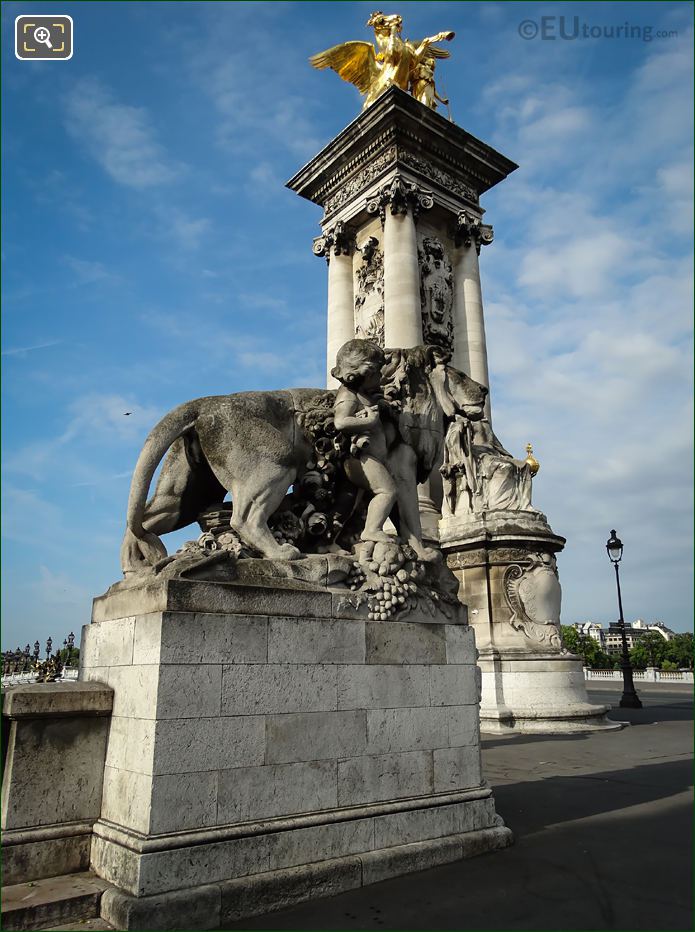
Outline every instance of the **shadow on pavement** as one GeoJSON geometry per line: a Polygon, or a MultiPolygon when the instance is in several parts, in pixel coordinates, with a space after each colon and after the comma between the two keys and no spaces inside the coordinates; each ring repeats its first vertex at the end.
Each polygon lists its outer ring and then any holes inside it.
{"type": "Polygon", "coordinates": [[[545,827],[653,802],[677,795],[692,788],[693,780],[692,761],[687,759],[640,765],[627,769],[574,775],[556,776],[517,783],[501,783],[493,786],[497,809],[515,834],[533,832],[545,827]]]}
{"type": "Polygon", "coordinates": [[[689,821],[690,805],[684,803],[651,813],[641,810],[615,822],[599,819],[565,824],[528,835],[519,834],[514,848],[402,877],[334,897],[231,925],[227,929],[300,930],[480,930],[495,932],[518,930],[578,932],[613,930],[679,932],[692,928],[692,914],[689,836],[683,828],[689,821]]]}
{"type": "MultiPolygon", "coordinates": [[[[686,758],[692,749],[690,693],[662,694],[652,704],[645,689],[643,710],[614,710],[611,716],[627,719],[627,712],[636,726],[665,722],[659,727],[569,736],[497,736],[483,739],[484,768],[493,787],[497,810],[515,834],[516,842],[511,848],[462,862],[457,862],[227,926],[228,930],[480,930],[486,932],[515,932],[519,930],[578,932],[681,932],[692,928],[692,761],[686,758]]],[[[597,703],[619,702],[620,692],[590,690],[590,698],[597,703]]]]}

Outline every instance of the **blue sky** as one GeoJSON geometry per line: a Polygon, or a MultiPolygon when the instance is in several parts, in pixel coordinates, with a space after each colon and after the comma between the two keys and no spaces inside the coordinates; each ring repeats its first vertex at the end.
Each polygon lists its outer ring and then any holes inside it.
{"type": "MultiPolygon", "coordinates": [[[[370,38],[365,22],[375,4],[355,2],[239,3],[32,3],[3,3],[3,101],[4,647],[77,631],[90,617],[90,599],[120,577],[118,557],[130,473],[144,436],[159,416],[189,397],[251,389],[323,384],[326,268],[310,253],[321,211],[283,187],[289,177],[359,113],[359,95],[332,73],[311,70],[307,56],[344,40],[370,38]],[[58,12],[75,19],[75,52],[70,62],[20,62],[13,55],[14,16],[58,12]]],[[[520,455],[530,439],[541,463],[533,499],[569,543],[559,562],[566,622],[616,618],[614,579],[603,545],[614,526],[625,543],[622,576],[626,617],[660,620],[680,631],[692,626],[691,437],[692,5],[688,3],[398,3],[407,35],[415,38],[444,29],[457,30],[450,61],[440,64],[440,86],[451,99],[454,120],[522,165],[482,201],[497,236],[481,258],[495,429],[506,446],[520,455]],[[652,41],[636,38],[523,39],[518,24],[564,15],[567,25],[652,27],[652,41]]]]}

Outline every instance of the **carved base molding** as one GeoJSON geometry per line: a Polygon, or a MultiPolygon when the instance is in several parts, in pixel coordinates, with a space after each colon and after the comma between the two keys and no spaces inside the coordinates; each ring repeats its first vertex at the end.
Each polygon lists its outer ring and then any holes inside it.
{"type": "Polygon", "coordinates": [[[588,702],[581,659],[568,653],[512,650],[507,651],[481,650],[478,661],[482,674],[482,691],[480,715],[481,732],[495,734],[514,733],[568,734],[599,730],[619,730],[625,724],[606,719],[607,706],[588,702]]]}
{"type": "MultiPolygon", "coordinates": [[[[108,889],[101,901],[101,916],[117,929],[225,929],[230,923],[289,907],[309,900],[333,896],[390,878],[487,853],[509,846],[513,840],[512,832],[502,824],[368,851],[360,851],[326,859],[315,860],[296,866],[266,870],[260,873],[205,883],[154,895],[135,896],[117,888],[108,889]]],[[[414,826],[420,813],[414,811],[407,814],[414,826]]],[[[198,848],[191,852],[202,859],[209,853],[198,848]]]]}

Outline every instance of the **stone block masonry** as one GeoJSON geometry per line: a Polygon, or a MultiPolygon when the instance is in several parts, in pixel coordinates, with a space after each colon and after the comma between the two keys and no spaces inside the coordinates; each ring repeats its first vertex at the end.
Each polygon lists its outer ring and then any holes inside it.
{"type": "Polygon", "coordinates": [[[204,915],[198,928],[216,928],[214,923],[258,911],[258,890],[264,890],[265,911],[311,894],[323,895],[510,843],[511,835],[502,824],[481,773],[478,716],[479,691],[473,631],[465,625],[363,620],[327,616],[325,593],[301,592],[307,614],[250,612],[243,591],[235,593],[235,611],[220,612],[219,586],[189,581],[190,590],[182,600],[181,586],[142,598],[149,611],[108,618],[110,609],[122,610],[123,598],[96,600],[94,622],[83,630],[81,658],[83,680],[104,682],[114,689],[113,717],[108,743],[101,814],[94,831],[91,868],[117,888],[104,898],[104,918],[130,929],[147,917],[147,928],[160,928],[163,906],[185,889],[204,915]],[[196,606],[196,612],[169,609],[171,601],[196,606]]]}
{"type": "Polygon", "coordinates": [[[6,741],[2,793],[2,833],[3,883],[7,885],[86,870],[89,862],[92,825],[100,815],[105,753],[113,695],[112,689],[98,682],[72,683],[38,683],[5,688],[2,695],[3,735],[6,741]]]}

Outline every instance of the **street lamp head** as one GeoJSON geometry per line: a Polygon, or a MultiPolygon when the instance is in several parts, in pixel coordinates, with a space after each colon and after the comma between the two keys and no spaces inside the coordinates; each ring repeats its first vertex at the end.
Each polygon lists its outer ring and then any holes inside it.
{"type": "Polygon", "coordinates": [[[619,563],[622,557],[623,551],[623,545],[620,539],[616,536],[616,532],[613,528],[610,533],[611,535],[606,544],[606,550],[611,561],[615,564],[619,563]]]}

